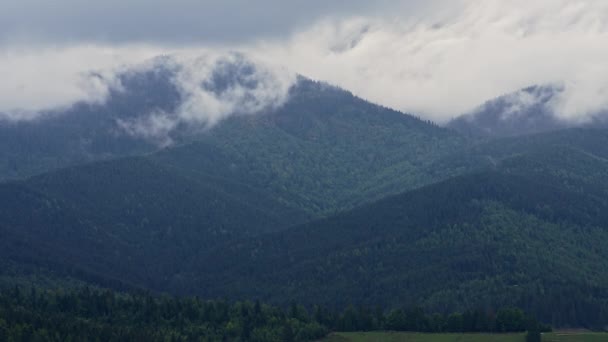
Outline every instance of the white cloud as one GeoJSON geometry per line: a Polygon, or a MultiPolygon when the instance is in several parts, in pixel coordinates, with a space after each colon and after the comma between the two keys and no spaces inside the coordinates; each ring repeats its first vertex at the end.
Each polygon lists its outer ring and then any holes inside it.
{"type": "Polygon", "coordinates": [[[38,117],[41,111],[68,107],[79,101],[98,103],[104,102],[110,87],[119,87],[115,76],[118,71],[133,63],[157,54],[159,50],[150,47],[132,46],[125,48],[90,45],[81,45],[70,47],[48,47],[40,48],[22,47],[4,48],[0,54],[0,118],[4,117],[13,120],[26,120],[38,117]]]}
{"type": "Polygon", "coordinates": [[[295,81],[295,74],[284,68],[252,60],[245,56],[236,53],[222,54],[208,53],[193,59],[185,57],[177,59],[180,66],[175,82],[180,90],[185,101],[180,106],[178,115],[182,120],[200,123],[207,126],[213,125],[227,116],[235,113],[244,114],[252,114],[267,108],[277,107],[283,104],[287,97],[289,89],[295,81]]]}
{"type": "Polygon", "coordinates": [[[608,63],[608,3],[602,0],[464,0],[450,2],[452,6],[413,20],[399,20],[400,13],[369,18],[362,17],[346,20],[328,20],[296,35],[286,45],[283,41],[266,43],[259,52],[272,60],[283,61],[292,68],[306,75],[335,83],[369,100],[441,121],[471,110],[484,101],[535,84],[565,84],[565,90],[555,103],[559,116],[567,118],[582,116],[607,107],[608,63]]]}
{"type": "Polygon", "coordinates": [[[441,122],[473,109],[486,100],[532,85],[561,84],[564,90],[551,103],[560,117],[570,120],[583,120],[608,106],[608,24],[608,2],[602,0],[437,0],[422,8],[416,1],[382,1],[380,7],[367,16],[346,17],[333,12],[317,23],[286,38],[281,34],[274,39],[256,40],[218,49],[218,54],[231,50],[242,51],[267,65],[258,71],[272,76],[257,89],[235,88],[220,95],[197,90],[195,85],[209,76],[209,62],[191,56],[200,54],[208,57],[214,53],[195,46],[183,46],[177,49],[129,44],[123,46],[77,45],[61,48],[4,48],[0,55],[0,111],[21,119],[34,117],[37,110],[67,106],[79,100],[102,102],[109,87],[115,86],[113,75],[126,65],[136,64],[156,54],[177,52],[190,56],[178,80],[186,99],[177,115],[180,119],[204,125],[211,125],[235,110],[254,112],[267,103],[280,103],[292,76],[273,65],[282,65],[295,72],[339,85],[366,99],[441,122]],[[98,71],[102,77],[92,78],[87,76],[90,71],[98,71]]]}

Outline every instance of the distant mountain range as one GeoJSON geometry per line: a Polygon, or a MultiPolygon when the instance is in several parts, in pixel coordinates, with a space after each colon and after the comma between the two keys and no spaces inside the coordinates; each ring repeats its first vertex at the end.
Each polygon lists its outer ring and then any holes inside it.
{"type": "MultiPolygon", "coordinates": [[[[33,121],[0,122],[0,248],[0,287],[22,282],[53,287],[78,282],[122,289],[141,289],[178,294],[197,294],[208,298],[259,299],[284,305],[295,299],[301,303],[343,307],[351,303],[392,307],[417,304],[441,312],[478,308],[522,307],[557,326],[597,327],[608,319],[608,256],[602,242],[608,238],[608,129],[570,128],[556,120],[549,107],[555,88],[536,87],[486,103],[479,111],[450,123],[447,128],[359,99],[347,91],[299,76],[280,105],[264,105],[248,95],[238,99],[236,108],[262,108],[255,114],[245,111],[224,116],[215,124],[190,125],[175,119],[187,96],[175,83],[176,69],[170,60],[160,58],[151,67],[120,74],[122,88],[113,90],[104,104],[78,104],[66,110],[50,112],[33,121]],[[156,112],[170,128],[141,135],[130,125],[149,118],[156,112]],[[512,96],[536,99],[515,106],[512,96]]],[[[261,86],[254,65],[238,56],[224,61],[200,87],[213,97],[235,88],[254,90],[261,86]]]]}

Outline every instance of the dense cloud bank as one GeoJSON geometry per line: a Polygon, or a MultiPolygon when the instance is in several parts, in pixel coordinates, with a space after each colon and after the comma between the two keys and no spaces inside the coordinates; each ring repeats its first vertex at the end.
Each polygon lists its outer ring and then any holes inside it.
{"type": "MultiPolygon", "coordinates": [[[[232,111],[255,112],[263,105],[281,103],[285,88],[297,73],[336,84],[372,101],[441,122],[472,110],[486,100],[533,85],[553,85],[562,90],[549,103],[559,117],[573,121],[582,121],[608,107],[608,44],[608,3],[601,0],[537,0],[531,1],[467,0],[449,1],[431,1],[425,5],[416,1],[383,1],[373,6],[359,2],[349,10],[339,6],[319,7],[304,12],[306,21],[292,13],[294,25],[276,22],[275,29],[239,36],[244,39],[225,39],[218,42],[167,40],[137,39],[118,43],[108,39],[102,42],[86,37],[57,45],[14,43],[20,36],[3,37],[0,58],[0,111],[6,119],[33,119],[40,110],[68,106],[77,101],[103,102],[111,87],[119,87],[115,75],[159,54],[202,56],[200,60],[189,56],[191,68],[184,68],[179,79],[187,96],[178,116],[198,120],[202,111],[206,112],[203,121],[212,124],[232,111]],[[275,80],[254,91],[237,88],[220,96],[189,91],[189,87],[209,76],[205,60],[211,54],[226,55],[226,51],[242,51],[251,59],[263,62],[259,72],[275,80]]],[[[148,126],[164,121],[167,117],[157,113],[148,126]]],[[[252,10],[252,16],[264,17],[252,10]]],[[[524,102],[535,102],[527,97],[524,102]]]]}

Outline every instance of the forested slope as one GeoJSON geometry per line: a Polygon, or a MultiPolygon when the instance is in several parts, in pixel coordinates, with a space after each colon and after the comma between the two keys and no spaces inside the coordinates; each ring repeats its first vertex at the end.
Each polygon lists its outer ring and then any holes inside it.
{"type": "Polygon", "coordinates": [[[205,172],[220,177],[225,177],[272,191],[276,197],[314,214],[323,214],[340,210],[447,178],[453,174],[452,169],[431,169],[434,162],[462,149],[470,143],[456,133],[408,115],[366,102],[338,88],[303,79],[292,90],[289,102],[275,112],[250,116],[230,118],[213,129],[194,143],[161,152],[152,156],[153,159],[190,172],[205,172]]]}
{"type": "Polygon", "coordinates": [[[275,230],[306,219],[306,214],[286,207],[263,192],[253,190],[244,185],[199,176],[194,180],[142,158],[130,158],[66,169],[30,179],[26,182],[17,182],[0,185],[0,211],[1,253],[4,258],[43,265],[75,275],[84,275],[98,281],[109,279],[155,289],[166,288],[168,283],[178,282],[181,268],[192,269],[186,262],[194,255],[218,243],[275,230]]]}
{"type": "Polygon", "coordinates": [[[145,289],[173,293],[244,299],[258,298],[285,306],[290,300],[339,307],[354,303],[389,307],[419,305],[445,313],[475,307],[493,308],[519,306],[558,326],[595,326],[605,320],[608,295],[608,255],[604,246],[608,216],[608,130],[574,129],[503,139],[472,139],[409,115],[366,102],[341,89],[302,78],[291,88],[286,104],[253,115],[235,114],[208,130],[182,126],[171,135],[174,144],[163,149],[147,141],[115,132],[116,119],[135,117],[156,109],[172,111],[181,99],[170,83],[171,70],[160,69],[150,73],[131,74],[123,80],[129,91],[117,93],[102,107],[79,105],[38,122],[1,124],[2,137],[12,141],[0,151],[6,157],[0,164],[0,178],[24,178],[0,184],[0,258],[9,271],[0,274],[8,283],[19,283],[43,273],[42,281],[88,282],[121,289],[145,289]]]}
{"type": "Polygon", "coordinates": [[[380,303],[388,306],[400,303],[420,303],[429,308],[444,310],[474,306],[489,307],[513,305],[532,310],[544,320],[559,325],[597,325],[606,320],[608,292],[607,256],[603,241],[607,238],[608,206],[605,177],[606,161],[588,152],[573,149],[556,151],[552,154],[528,154],[506,159],[490,171],[458,177],[323,220],[271,235],[222,247],[221,259],[210,254],[209,268],[200,276],[200,286],[209,295],[259,296],[280,302],[293,298],[341,306],[354,297],[364,303],[380,303]]]}

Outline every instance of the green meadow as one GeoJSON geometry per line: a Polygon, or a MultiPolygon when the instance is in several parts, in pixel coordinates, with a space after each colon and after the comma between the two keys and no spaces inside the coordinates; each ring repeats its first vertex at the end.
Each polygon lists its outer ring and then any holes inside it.
{"type": "Polygon", "coordinates": [[[608,342],[608,333],[602,333],[580,332],[554,332],[554,333],[543,334],[543,342],[608,342]]]}
{"type": "Polygon", "coordinates": [[[388,332],[357,332],[353,333],[335,333],[330,335],[322,342],[385,342],[383,341],[392,342],[525,342],[525,334],[521,333],[517,334],[452,334],[436,334],[414,333],[388,332]]]}
{"type": "MultiPolygon", "coordinates": [[[[513,334],[436,334],[414,333],[388,332],[357,332],[353,333],[333,333],[321,342],[422,342],[525,342],[525,333],[513,334]]],[[[608,342],[608,334],[604,333],[576,332],[555,332],[551,333],[543,334],[542,342],[608,342]]]]}

